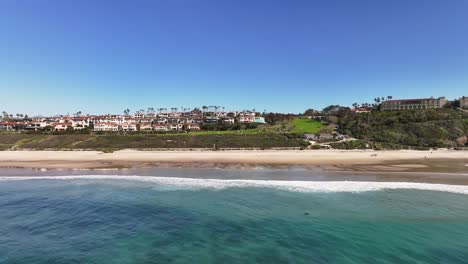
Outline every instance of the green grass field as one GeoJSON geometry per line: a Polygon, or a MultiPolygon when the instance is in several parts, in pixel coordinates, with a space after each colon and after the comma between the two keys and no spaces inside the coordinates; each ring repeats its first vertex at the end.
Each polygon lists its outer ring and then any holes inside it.
{"type": "Polygon", "coordinates": [[[320,131],[323,127],[323,126],[322,122],[307,118],[295,118],[291,123],[292,127],[294,128],[290,131],[293,133],[302,134],[314,134],[320,132],[320,131]]]}

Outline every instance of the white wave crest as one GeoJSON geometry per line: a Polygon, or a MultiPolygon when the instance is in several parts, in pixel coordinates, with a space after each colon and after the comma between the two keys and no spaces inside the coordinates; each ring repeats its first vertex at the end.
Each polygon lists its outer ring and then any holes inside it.
{"type": "Polygon", "coordinates": [[[237,179],[233,180],[213,179],[189,178],[168,177],[146,176],[130,176],[108,175],[74,175],[70,176],[33,176],[29,177],[17,176],[1,176],[0,181],[37,180],[45,179],[50,180],[75,180],[79,179],[94,180],[123,180],[145,182],[161,185],[167,185],[177,187],[193,189],[222,189],[229,188],[264,187],[299,192],[359,192],[376,191],[388,189],[408,189],[447,192],[468,195],[468,186],[464,185],[431,184],[427,183],[397,182],[373,182],[351,181],[304,181],[272,180],[249,180],[237,179]]]}

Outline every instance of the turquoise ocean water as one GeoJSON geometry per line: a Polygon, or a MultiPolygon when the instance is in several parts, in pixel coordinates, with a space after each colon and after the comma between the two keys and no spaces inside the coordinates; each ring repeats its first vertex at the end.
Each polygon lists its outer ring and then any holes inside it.
{"type": "Polygon", "coordinates": [[[249,183],[223,184],[222,180],[205,183],[199,181],[187,183],[183,178],[175,181],[152,181],[125,179],[77,178],[71,179],[54,179],[0,180],[0,263],[468,263],[468,195],[459,193],[409,189],[364,188],[357,186],[345,191],[339,191],[346,183],[324,187],[301,189],[285,183],[283,187],[249,183]]]}

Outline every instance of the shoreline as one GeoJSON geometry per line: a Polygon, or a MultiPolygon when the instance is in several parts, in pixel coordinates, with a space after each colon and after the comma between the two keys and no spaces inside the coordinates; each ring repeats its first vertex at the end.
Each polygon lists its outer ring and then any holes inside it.
{"type": "Polygon", "coordinates": [[[136,176],[191,177],[202,179],[232,179],[306,181],[350,181],[373,182],[404,182],[461,185],[468,185],[468,151],[439,150],[431,151],[398,150],[392,151],[348,150],[310,150],[294,151],[288,150],[238,151],[157,151],[125,150],[108,153],[93,151],[0,151],[0,177],[17,176],[30,176],[34,177],[79,175],[136,176]]]}

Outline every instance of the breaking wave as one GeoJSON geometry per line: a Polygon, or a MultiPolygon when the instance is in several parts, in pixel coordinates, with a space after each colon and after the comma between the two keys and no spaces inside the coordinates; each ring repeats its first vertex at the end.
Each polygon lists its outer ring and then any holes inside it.
{"type": "Polygon", "coordinates": [[[277,180],[250,180],[238,179],[232,180],[192,178],[145,176],[130,176],[108,175],[75,175],[71,176],[33,176],[29,177],[17,176],[4,176],[0,177],[0,181],[40,180],[77,180],[81,179],[88,180],[121,180],[145,182],[185,189],[217,189],[219,190],[229,188],[248,188],[250,187],[257,188],[261,187],[266,188],[273,188],[290,191],[299,192],[362,192],[399,189],[408,189],[447,192],[468,195],[468,186],[462,185],[433,184],[427,183],[397,182],[373,182],[351,181],[299,181],[277,180]]]}

